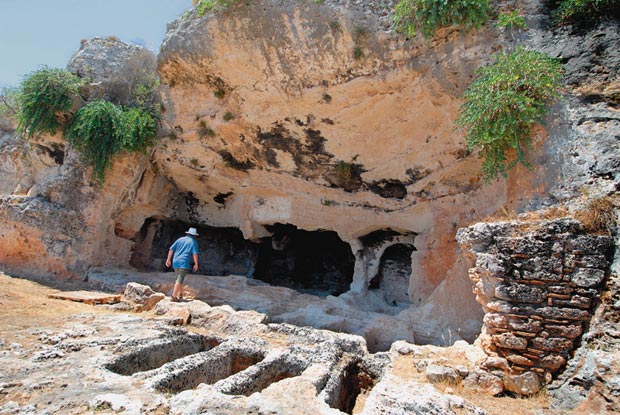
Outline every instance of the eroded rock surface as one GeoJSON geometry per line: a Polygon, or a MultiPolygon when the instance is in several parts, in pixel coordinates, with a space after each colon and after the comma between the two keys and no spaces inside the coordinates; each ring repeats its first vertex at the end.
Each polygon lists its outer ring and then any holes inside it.
{"type": "MultiPolygon", "coordinates": [[[[170,327],[168,320],[133,314],[78,314],[69,318],[64,328],[52,330],[44,327],[30,329],[40,342],[25,348],[10,344],[9,339],[0,339],[0,393],[4,399],[0,409],[2,413],[24,414],[29,412],[74,414],[111,411],[129,414],[151,413],[194,414],[202,413],[235,414],[269,413],[282,415],[359,413],[368,415],[380,413],[443,414],[485,414],[483,410],[458,397],[443,393],[402,369],[403,365],[410,365],[414,356],[439,354],[441,348],[427,349],[400,341],[393,351],[370,355],[362,337],[282,324],[266,324],[264,315],[254,312],[236,312],[227,306],[213,307],[199,301],[176,303],[166,299],[157,304],[155,315],[166,315],[172,310],[184,309],[191,315],[192,329],[170,327]]],[[[462,343],[455,353],[476,355],[474,347],[462,343]]],[[[463,360],[468,366],[474,361],[463,360]]]]}

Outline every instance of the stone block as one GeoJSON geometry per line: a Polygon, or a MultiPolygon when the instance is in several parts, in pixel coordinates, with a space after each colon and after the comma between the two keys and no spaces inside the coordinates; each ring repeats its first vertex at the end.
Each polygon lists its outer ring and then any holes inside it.
{"type": "Polygon", "coordinates": [[[566,363],[566,359],[563,357],[558,355],[553,354],[544,357],[540,361],[540,366],[551,371],[554,371],[560,369],[566,363]]]}
{"type": "Polygon", "coordinates": [[[540,390],[541,386],[540,380],[537,374],[533,372],[524,372],[523,374],[517,375],[508,375],[504,376],[503,383],[505,389],[512,392],[522,395],[531,395],[536,393],[540,390]]]}
{"type": "Polygon", "coordinates": [[[537,336],[537,333],[533,333],[521,331],[513,331],[514,334],[521,337],[528,338],[533,338],[537,336]]]}
{"type": "Polygon", "coordinates": [[[519,350],[525,350],[528,345],[528,340],[524,338],[516,336],[511,333],[505,333],[493,336],[493,340],[496,345],[503,348],[519,350]]]}
{"type": "Polygon", "coordinates": [[[455,370],[451,367],[441,365],[433,364],[429,364],[426,368],[425,372],[427,377],[428,381],[432,383],[451,383],[455,384],[459,381],[459,376],[455,370]]]}
{"type": "Polygon", "coordinates": [[[552,337],[559,337],[563,338],[574,339],[581,335],[583,330],[581,324],[573,324],[569,325],[545,325],[545,331],[552,337]]]}
{"type": "Polygon", "coordinates": [[[529,271],[533,273],[538,273],[542,272],[559,274],[562,273],[563,267],[563,263],[562,259],[552,256],[536,256],[514,264],[518,269],[529,271]]]}
{"type": "Polygon", "coordinates": [[[564,307],[564,306],[581,308],[584,309],[589,309],[591,304],[592,299],[587,297],[583,297],[578,295],[576,295],[569,299],[553,299],[553,305],[560,306],[564,307]]]}
{"type": "Polygon", "coordinates": [[[489,273],[498,277],[503,277],[508,276],[510,272],[510,268],[506,262],[506,261],[495,255],[481,253],[476,256],[476,261],[475,265],[478,270],[483,273],[489,273]]]}
{"type": "Polygon", "coordinates": [[[531,344],[534,348],[546,351],[563,352],[573,349],[573,341],[569,339],[563,338],[556,338],[552,337],[550,338],[539,338],[541,337],[530,340],[531,344]]]}
{"type": "Polygon", "coordinates": [[[558,282],[562,280],[562,275],[553,273],[546,271],[542,271],[534,272],[526,270],[522,270],[521,273],[521,278],[525,280],[535,280],[547,282],[558,282]]]}
{"type": "Polygon", "coordinates": [[[454,368],[459,376],[459,377],[463,379],[467,377],[469,374],[469,370],[466,366],[460,365],[454,368]]]}
{"type": "Polygon", "coordinates": [[[608,262],[607,258],[603,255],[582,255],[566,254],[564,261],[564,267],[575,268],[579,267],[586,268],[593,268],[604,269],[608,267],[608,262]]]}
{"type": "Polygon", "coordinates": [[[484,315],[483,321],[485,326],[489,328],[508,328],[508,323],[506,318],[503,314],[495,313],[488,313],[484,315]]]}
{"type": "Polygon", "coordinates": [[[512,255],[517,254],[524,258],[529,256],[530,257],[541,255],[550,255],[553,244],[549,241],[542,241],[524,237],[496,237],[498,251],[509,253],[512,255]]]}
{"type": "Polygon", "coordinates": [[[591,318],[591,314],[584,310],[574,309],[570,308],[550,307],[543,307],[535,311],[540,315],[546,319],[565,320],[571,320],[586,321],[591,318]]]}
{"type": "Polygon", "coordinates": [[[538,333],[542,328],[542,324],[540,321],[531,319],[524,320],[520,319],[513,319],[515,320],[510,320],[508,324],[511,329],[515,331],[518,331],[530,333],[538,333]]]}
{"type": "Polygon", "coordinates": [[[566,249],[572,251],[572,254],[583,255],[599,255],[608,253],[613,244],[613,241],[611,237],[602,235],[582,235],[569,239],[566,244],[566,249]]]}
{"type": "Polygon", "coordinates": [[[508,302],[504,301],[494,301],[487,304],[486,307],[491,310],[496,312],[503,313],[512,313],[513,309],[512,305],[508,302]]]}
{"type": "Polygon", "coordinates": [[[134,309],[139,312],[152,310],[157,304],[165,298],[164,293],[156,293],[148,286],[136,283],[129,282],[126,287],[123,294],[122,301],[134,304],[134,309]]]}
{"type": "Polygon", "coordinates": [[[503,371],[511,370],[507,360],[504,358],[495,356],[491,356],[482,361],[481,367],[487,369],[499,369],[503,371]]]}
{"type": "Polygon", "coordinates": [[[547,291],[550,293],[568,295],[572,294],[574,290],[572,287],[564,285],[549,285],[551,286],[547,286],[547,291]]]}
{"type": "Polygon", "coordinates": [[[177,307],[179,308],[171,308],[164,316],[159,318],[164,320],[168,322],[169,324],[174,325],[186,325],[189,323],[191,316],[190,311],[186,308],[177,307]]]}
{"type": "Polygon", "coordinates": [[[526,303],[532,303],[537,304],[542,302],[546,299],[547,295],[545,290],[525,284],[503,284],[495,287],[495,297],[505,300],[510,301],[526,303]]]}
{"type": "Polygon", "coordinates": [[[530,359],[522,355],[516,354],[509,354],[505,356],[507,360],[515,364],[522,366],[530,367],[534,366],[534,362],[530,359]]]}
{"type": "Polygon", "coordinates": [[[576,290],[575,288],[575,293],[579,295],[593,298],[599,295],[600,291],[596,289],[592,288],[577,288],[576,290]]]}
{"type": "Polygon", "coordinates": [[[590,268],[576,268],[572,274],[570,279],[572,283],[579,287],[588,288],[596,287],[603,281],[605,277],[605,273],[603,270],[590,268]]]}
{"type": "Polygon", "coordinates": [[[463,387],[470,389],[489,395],[494,396],[502,393],[504,389],[502,380],[499,377],[482,370],[475,370],[467,376],[467,377],[463,382],[463,387]]]}

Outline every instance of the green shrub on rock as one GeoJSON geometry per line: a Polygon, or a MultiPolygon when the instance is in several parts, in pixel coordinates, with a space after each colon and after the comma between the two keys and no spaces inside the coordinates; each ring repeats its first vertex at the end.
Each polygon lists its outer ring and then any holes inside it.
{"type": "Polygon", "coordinates": [[[30,139],[42,133],[54,134],[63,127],[59,116],[71,110],[75,99],[79,96],[79,89],[82,84],[81,79],[66,70],[45,67],[28,75],[21,84],[19,99],[18,130],[30,139]]]}
{"type": "Polygon", "coordinates": [[[570,23],[574,23],[580,25],[586,25],[597,21],[604,16],[620,18],[620,0],[561,0],[557,2],[557,7],[553,13],[556,20],[559,24],[570,23]]]}
{"type": "Polygon", "coordinates": [[[195,6],[197,13],[199,17],[205,14],[213,11],[217,12],[225,9],[229,7],[234,4],[238,0],[200,0],[195,6]]]}
{"type": "Polygon", "coordinates": [[[440,28],[455,25],[461,25],[468,29],[478,28],[487,21],[490,8],[490,0],[401,0],[395,5],[394,16],[394,22],[397,30],[407,36],[412,37],[419,31],[427,38],[431,37],[440,28]]]}
{"type": "Polygon", "coordinates": [[[73,122],[68,129],[67,136],[70,143],[79,150],[82,154],[93,167],[93,173],[100,183],[104,181],[105,171],[110,164],[113,156],[123,151],[130,151],[145,150],[151,140],[156,134],[157,123],[155,117],[149,112],[141,108],[128,108],[105,101],[100,100],[90,102],[78,111],[73,122]]]}
{"type": "Polygon", "coordinates": [[[488,67],[480,69],[477,77],[468,88],[464,95],[465,102],[462,106],[457,125],[466,131],[466,139],[469,149],[477,149],[484,161],[482,168],[483,174],[487,182],[501,174],[506,177],[508,170],[519,162],[527,165],[524,156],[524,150],[530,144],[531,127],[533,123],[540,120],[547,111],[547,102],[558,95],[563,69],[559,62],[539,52],[525,50],[520,47],[513,52],[500,54],[495,63],[488,67]],[[516,160],[508,161],[508,149],[516,150],[516,160]]]}
{"type": "Polygon", "coordinates": [[[104,100],[91,101],[77,110],[85,102],[78,92],[84,81],[66,70],[45,68],[32,73],[22,82],[19,90],[15,93],[18,98],[17,109],[18,130],[29,139],[43,133],[55,134],[58,130],[63,130],[63,136],[75,148],[80,151],[89,164],[93,166],[93,173],[99,183],[103,183],[105,172],[114,155],[124,151],[145,151],[147,147],[156,136],[158,120],[154,104],[156,100],[156,80],[142,86],[135,93],[137,105],[131,107],[118,105],[104,100]]]}

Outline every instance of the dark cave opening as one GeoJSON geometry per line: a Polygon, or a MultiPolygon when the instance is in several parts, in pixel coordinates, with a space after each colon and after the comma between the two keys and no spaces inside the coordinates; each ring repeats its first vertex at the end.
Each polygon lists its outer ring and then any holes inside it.
{"type": "Polygon", "coordinates": [[[184,235],[190,226],[197,227],[198,237],[200,274],[213,275],[252,275],[258,252],[258,245],[244,239],[242,232],[236,228],[223,228],[200,225],[196,226],[178,220],[147,218],[137,236],[130,264],[140,271],[164,271],[166,258],[169,248],[176,239],[184,235]]]}
{"type": "Polygon", "coordinates": [[[176,239],[184,235],[190,226],[196,227],[198,232],[200,274],[219,276],[240,275],[259,280],[275,286],[282,286],[306,293],[324,297],[328,295],[339,295],[349,290],[352,281],[355,261],[350,246],[339,238],[336,232],[326,231],[302,231],[291,225],[278,224],[265,226],[274,235],[262,239],[257,243],[245,240],[241,231],[236,228],[222,228],[206,226],[194,226],[183,221],[158,218],[147,218],[136,236],[130,264],[140,271],[165,271],[165,261],[169,248],[176,239]]]}
{"type": "Polygon", "coordinates": [[[278,224],[265,227],[272,232],[273,236],[262,240],[259,249],[258,259],[256,263],[255,278],[273,285],[283,286],[302,292],[320,296],[332,295],[337,296],[349,290],[352,281],[355,261],[349,245],[340,239],[337,233],[332,231],[308,231],[297,229],[294,225],[278,224]]]}
{"type": "Polygon", "coordinates": [[[389,247],[383,253],[378,271],[374,278],[369,282],[369,289],[374,290],[380,290],[384,299],[389,305],[398,306],[412,304],[408,294],[409,282],[412,270],[411,259],[411,254],[415,249],[414,245],[398,243],[389,247]]]}

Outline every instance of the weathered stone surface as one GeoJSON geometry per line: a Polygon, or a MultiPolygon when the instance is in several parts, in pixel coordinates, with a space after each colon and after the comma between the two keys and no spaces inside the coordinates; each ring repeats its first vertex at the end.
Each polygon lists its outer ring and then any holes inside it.
{"type": "Polygon", "coordinates": [[[603,269],[607,266],[608,260],[604,255],[574,255],[570,254],[565,256],[564,261],[564,266],[570,268],[576,268],[580,267],[585,268],[596,268],[603,269]]]}
{"type": "Polygon", "coordinates": [[[600,269],[584,268],[577,268],[571,276],[571,282],[572,282],[579,287],[587,288],[594,287],[598,285],[604,280],[605,276],[605,271],[600,269]]]}
{"type": "Polygon", "coordinates": [[[157,303],[161,301],[165,298],[165,294],[155,292],[148,286],[136,283],[128,283],[123,294],[122,301],[133,303],[137,311],[148,311],[153,309],[157,303]]]}
{"type": "Polygon", "coordinates": [[[561,274],[563,265],[561,258],[551,256],[547,257],[539,256],[535,256],[526,260],[515,260],[514,266],[519,269],[529,271],[535,275],[542,272],[548,273],[561,274]]]}
{"type": "Polygon", "coordinates": [[[547,256],[551,253],[552,243],[547,241],[534,240],[524,237],[505,237],[496,237],[497,248],[501,251],[513,253],[511,255],[524,255],[528,257],[539,255],[547,256]]]}
{"type": "Polygon", "coordinates": [[[505,358],[494,356],[490,356],[481,363],[481,367],[487,369],[500,369],[506,371],[510,369],[508,362],[505,358]]]}
{"type": "MultiPolygon", "coordinates": [[[[80,49],[73,54],[67,66],[68,70],[83,78],[89,79],[90,83],[86,87],[84,91],[90,100],[99,99],[106,99],[124,105],[134,104],[134,93],[140,86],[147,91],[157,78],[156,71],[156,56],[145,48],[132,44],[127,44],[113,37],[103,38],[96,37],[82,42],[80,49]]],[[[156,100],[154,92],[151,97],[146,96],[140,97],[143,101],[156,100]]]]}
{"type": "Polygon", "coordinates": [[[540,360],[540,366],[547,369],[554,371],[564,366],[566,362],[566,360],[564,357],[556,355],[548,355],[540,360]]]}
{"type": "Polygon", "coordinates": [[[612,246],[613,242],[609,236],[599,235],[582,235],[571,239],[567,242],[566,249],[572,250],[574,254],[585,255],[599,255],[607,253],[612,246]]]}
{"type": "Polygon", "coordinates": [[[544,339],[540,338],[536,338],[531,340],[531,344],[534,348],[542,350],[551,351],[561,352],[569,350],[573,348],[573,343],[570,339],[558,338],[548,338],[544,339]]]}
{"type": "Polygon", "coordinates": [[[191,320],[191,314],[188,308],[172,308],[167,311],[161,317],[157,318],[165,321],[172,325],[187,325],[191,320]]]}
{"type": "Polygon", "coordinates": [[[487,328],[508,328],[508,321],[505,315],[500,314],[496,313],[486,313],[483,320],[484,323],[487,328]]]}
{"type": "Polygon", "coordinates": [[[546,291],[542,289],[524,284],[502,284],[495,288],[495,297],[509,301],[529,303],[533,303],[535,304],[543,302],[547,298],[546,291]]]}
{"type": "Polygon", "coordinates": [[[564,307],[575,307],[583,309],[589,309],[592,303],[592,299],[587,297],[583,297],[578,295],[574,295],[568,299],[560,299],[556,298],[552,299],[552,304],[557,306],[564,307]]]}
{"type": "Polygon", "coordinates": [[[431,364],[426,367],[425,373],[427,378],[429,382],[434,383],[457,383],[459,379],[459,375],[457,373],[454,368],[446,366],[434,364],[431,364]]]}
{"type": "Polygon", "coordinates": [[[485,271],[495,276],[500,278],[509,274],[510,270],[507,266],[505,261],[497,256],[496,255],[484,254],[477,254],[476,261],[476,267],[480,272],[485,271]]]}
{"type": "Polygon", "coordinates": [[[503,379],[504,388],[509,391],[523,395],[531,395],[536,393],[540,390],[541,386],[539,376],[532,372],[526,372],[520,375],[505,375],[503,379]]]}
{"type": "Polygon", "coordinates": [[[367,399],[361,415],[371,415],[379,413],[383,413],[387,415],[412,414],[444,415],[457,413],[456,410],[463,413],[471,415],[477,414],[482,415],[487,413],[480,409],[466,403],[457,397],[439,394],[432,385],[426,385],[411,381],[398,383],[394,382],[390,384],[377,385],[373,390],[367,399]]]}
{"type": "Polygon", "coordinates": [[[541,315],[542,317],[550,319],[562,320],[563,319],[579,321],[586,321],[590,319],[591,315],[588,311],[582,310],[573,309],[569,308],[544,307],[537,310],[537,313],[541,315]]]}
{"type": "Polygon", "coordinates": [[[541,330],[542,326],[541,322],[537,320],[527,319],[524,320],[520,319],[513,319],[507,324],[512,330],[533,333],[537,333],[541,330]]]}
{"type": "Polygon", "coordinates": [[[492,336],[495,342],[498,346],[505,348],[520,350],[525,350],[528,344],[528,340],[524,338],[516,336],[510,333],[502,333],[504,334],[492,336]]]}
{"type": "Polygon", "coordinates": [[[506,360],[520,366],[531,367],[535,366],[535,362],[531,359],[523,355],[508,353],[509,354],[505,354],[505,356],[506,360]]]}
{"type": "Polygon", "coordinates": [[[500,394],[504,389],[502,379],[485,371],[478,370],[473,372],[463,381],[463,385],[465,388],[472,389],[479,392],[493,396],[500,394]]]}
{"type": "Polygon", "coordinates": [[[578,337],[582,333],[583,329],[581,325],[577,324],[573,324],[571,325],[545,325],[545,330],[550,336],[555,337],[562,337],[570,339],[574,339],[578,337]]]}
{"type": "MultiPolygon", "coordinates": [[[[478,341],[486,352],[500,354],[507,364],[500,366],[506,377],[517,372],[540,374],[548,381],[563,368],[585,325],[593,316],[591,309],[593,301],[606,274],[609,261],[609,238],[585,233],[584,227],[573,219],[535,220],[528,221],[524,216],[521,221],[505,222],[500,234],[488,235],[487,239],[495,241],[486,245],[485,250],[475,251],[476,257],[483,257],[469,273],[478,300],[488,312],[483,320],[486,328],[478,341]],[[485,269],[479,270],[476,266],[494,262],[493,256],[501,258],[502,268],[496,268],[501,275],[495,275],[485,269]],[[501,269],[511,269],[511,273],[507,275],[501,269]]],[[[508,379],[506,389],[522,394],[529,394],[541,387],[537,384],[524,386],[520,377],[508,379]]],[[[479,234],[481,228],[472,226],[467,232],[459,231],[458,235],[463,246],[468,246],[467,237],[471,232],[477,240],[485,238],[479,234]]],[[[492,368],[483,365],[488,371],[492,368]]]]}

